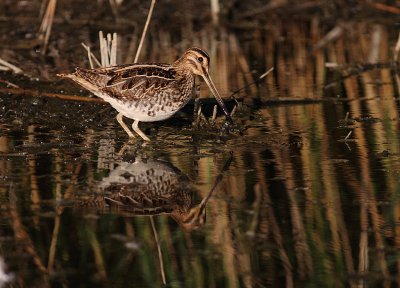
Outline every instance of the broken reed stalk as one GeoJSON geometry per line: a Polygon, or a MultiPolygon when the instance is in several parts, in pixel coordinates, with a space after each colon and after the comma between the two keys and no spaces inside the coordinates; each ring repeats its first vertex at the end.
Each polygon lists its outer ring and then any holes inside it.
{"type": "Polygon", "coordinates": [[[22,69],[21,69],[14,65],[0,58],[0,70],[3,71],[9,71],[11,70],[12,72],[17,74],[22,73],[22,69]]]}
{"type": "Polygon", "coordinates": [[[152,0],[151,3],[146,21],[141,38],[139,44],[134,61],[134,63],[137,63],[144,41],[148,28],[149,23],[152,16],[152,15],[156,1],[157,0],[152,0]]]}
{"type": "Polygon", "coordinates": [[[90,47],[86,45],[83,43],[80,44],[87,50],[89,62],[92,70],[94,67],[92,60],[94,60],[98,66],[99,67],[101,67],[102,66],[100,62],[91,51],[90,47]]]}
{"type": "Polygon", "coordinates": [[[215,123],[216,118],[217,114],[217,105],[214,105],[213,110],[213,112],[211,120],[212,123],[215,123]]]}
{"type": "Polygon", "coordinates": [[[43,16],[43,17],[40,28],[39,29],[38,35],[39,41],[43,41],[41,53],[45,55],[47,48],[50,36],[56,7],[57,1],[58,0],[49,0],[46,11],[43,16]]]}
{"type": "Polygon", "coordinates": [[[99,31],[99,38],[100,52],[101,58],[100,56],[101,62],[101,66],[103,67],[107,66],[107,51],[106,44],[104,44],[105,40],[103,36],[103,32],[101,31],[99,31]]]}
{"type": "Polygon", "coordinates": [[[111,38],[111,34],[107,34],[107,38],[108,48],[110,60],[110,65],[116,65],[117,63],[117,35],[115,32],[113,35],[113,38],[111,38]]]}
{"type": "Polygon", "coordinates": [[[352,133],[352,131],[350,131],[345,138],[345,141],[349,139],[349,138],[352,133]]]}
{"type": "Polygon", "coordinates": [[[92,55],[91,50],[90,52],[90,47],[87,47],[88,57],[89,63],[92,70],[94,67],[91,55],[92,55]]]}
{"type": "Polygon", "coordinates": [[[231,116],[232,117],[233,117],[237,110],[238,105],[235,105],[232,110],[230,114],[231,116]]]}
{"type": "Polygon", "coordinates": [[[112,66],[117,64],[117,33],[113,33],[112,36],[109,32],[105,38],[102,31],[99,31],[100,52],[101,54],[101,67],[107,67],[112,66]]]}
{"type": "Polygon", "coordinates": [[[344,33],[348,26],[346,23],[340,23],[337,25],[332,29],[320,40],[316,43],[312,49],[313,51],[324,48],[325,47],[330,43],[334,41],[340,37],[344,33]]]}

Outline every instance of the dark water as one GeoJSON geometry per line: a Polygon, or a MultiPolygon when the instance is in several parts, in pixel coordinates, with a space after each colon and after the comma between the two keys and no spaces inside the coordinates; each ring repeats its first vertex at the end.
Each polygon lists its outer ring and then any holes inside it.
{"type": "MultiPolygon", "coordinates": [[[[168,121],[140,124],[142,129],[153,141],[147,145],[140,141],[129,143],[126,134],[115,120],[115,111],[106,104],[55,99],[44,93],[85,94],[71,84],[58,79],[54,74],[73,70],[74,65],[87,66],[86,53],[68,33],[68,23],[56,19],[49,55],[43,58],[35,52],[26,53],[4,48],[2,56],[20,63],[29,78],[0,73],[0,139],[0,287],[162,287],[164,282],[167,287],[398,287],[400,279],[400,245],[399,160],[400,156],[398,71],[391,65],[398,30],[394,20],[356,21],[333,41],[319,42],[329,30],[318,15],[305,19],[278,19],[265,27],[232,31],[222,28],[211,33],[206,29],[190,36],[182,43],[164,31],[151,31],[142,59],[170,62],[187,46],[198,45],[210,52],[213,79],[224,96],[250,83],[273,65],[275,70],[257,85],[250,86],[237,95],[242,106],[233,116],[237,129],[228,135],[220,134],[222,118],[193,127],[192,105],[168,121]],[[26,89],[23,96],[6,86],[9,82],[26,89]]],[[[126,32],[131,24],[123,22],[121,51],[132,45],[134,37],[126,32]]],[[[78,36],[96,42],[92,26],[85,25],[78,36]]],[[[202,104],[205,117],[209,120],[214,102],[206,98],[202,104]]],[[[207,97],[206,86],[202,87],[202,99],[207,97]]],[[[235,102],[230,99],[227,105],[231,111],[235,102]]],[[[31,30],[23,25],[19,34],[31,30]]],[[[21,9],[30,8],[25,2],[21,9]]]]}

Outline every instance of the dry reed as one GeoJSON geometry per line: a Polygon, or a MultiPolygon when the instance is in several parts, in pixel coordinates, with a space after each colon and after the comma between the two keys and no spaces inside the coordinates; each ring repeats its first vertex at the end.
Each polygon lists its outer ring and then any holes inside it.
{"type": "Polygon", "coordinates": [[[134,63],[137,63],[139,58],[140,52],[141,52],[144,41],[148,28],[152,15],[156,2],[156,0],[151,0],[151,2],[148,14],[143,31],[139,44],[134,60],[134,63]]]}
{"type": "Polygon", "coordinates": [[[45,54],[47,50],[48,44],[50,38],[52,26],[53,24],[54,16],[56,9],[57,0],[49,0],[47,6],[46,10],[43,16],[43,17],[38,33],[38,38],[42,43],[42,49],[40,53],[45,54]]]}
{"type": "Polygon", "coordinates": [[[21,69],[14,65],[0,58],[0,71],[12,71],[14,73],[19,74],[23,72],[22,69],[21,69]]]}
{"type": "Polygon", "coordinates": [[[104,38],[102,31],[99,31],[100,52],[101,56],[101,65],[102,67],[106,67],[113,66],[117,64],[117,48],[118,44],[117,37],[117,33],[113,33],[112,36],[109,32],[104,38]]]}

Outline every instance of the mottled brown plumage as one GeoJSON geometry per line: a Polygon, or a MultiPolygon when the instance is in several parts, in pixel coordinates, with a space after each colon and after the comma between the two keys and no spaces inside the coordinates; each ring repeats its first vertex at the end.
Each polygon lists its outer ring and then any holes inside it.
{"type": "Polygon", "coordinates": [[[224,104],[208,73],[210,59],[208,54],[200,48],[190,48],[176,61],[172,64],[127,64],[95,69],[87,69],[77,68],[75,73],[69,74],[63,76],[71,79],[97,96],[108,102],[119,112],[117,120],[130,137],[135,137],[122,120],[123,116],[134,119],[132,127],[145,141],[151,141],[138,127],[139,121],[148,122],[164,120],[170,117],[182,108],[191,99],[195,85],[195,76],[198,75],[203,77],[229,121],[232,121],[224,104]]]}

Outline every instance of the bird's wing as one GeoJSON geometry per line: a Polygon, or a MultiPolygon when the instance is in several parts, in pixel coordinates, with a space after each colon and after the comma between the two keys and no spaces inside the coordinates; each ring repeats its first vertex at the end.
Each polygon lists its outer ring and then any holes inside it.
{"type": "Polygon", "coordinates": [[[117,69],[109,69],[106,73],[109,77],[105,86],[101,90],[106,93],[112,95],[116,98],[127,99],[137,99],[150,96],[156,93],[160,89],[164,89],[168,86],[173,84],[176,79],[176,71],[169,66],[158,64],[135,64],[133,65],[129,65],[122,67],[114,67],[117,69]]]}

